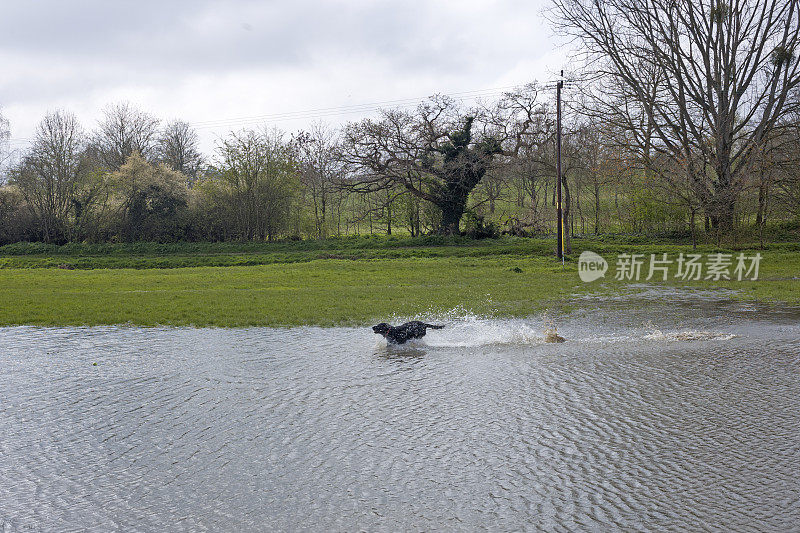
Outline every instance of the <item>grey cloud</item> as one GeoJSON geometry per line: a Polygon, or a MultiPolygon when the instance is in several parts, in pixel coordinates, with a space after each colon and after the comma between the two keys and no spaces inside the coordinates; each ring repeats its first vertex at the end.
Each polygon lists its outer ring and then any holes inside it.
{"type": "MultiPolygon", "coordinates": [[[[410,96],[408,87],[432,87],[445,91],[455,86],[463,90],[485,87],[515,68],[520,60],[545,53],[541,32],[536,33],[540,6],[550,0],[280,0],[3,0],[0,9],[0,58],[5,68],[0,80],[0,104],[20,110],[13,126],[28,132],[43,110],[64,105],[100,110],[110,98],[147,98],[148,90],[156,102],[168,100],[176,91],[182,91],[198,117],[217,118],[215,103],[229,94],[201,94],[213,79],[264,79],[304,81],[304,101],[291,101],[296,89],[287,85],[282,95],[272,86],[270,98],[278,97],[282,104],[299,110],[314,104],[307,100],[325,90],[331,71],[357,77],[332,80],[343,95],[318,95],[320,102],[341,101],[352,92],[371,101],[410,96]],[[405,87],[403,94],[392,92],[392,83],[405,87]],[[448,82],[448,88],[431,82],[439,78],[448,82]],[[519,25],[519,21],[530,21],[530,29],[519,25]],[[381,92],[373,94],[369,88],[378,85],[381,92]]],[[[258,94],[258,88],[251,88],[248,95],[258,94]]]]}
{"type": "Polygon", "coordinates": [[[470,62],[481,61],[489,43],[472,40],[457,9],[438,8],[436,2],[371,2],[356,4],[330,1],[262,2],[239,0],[222,2],[206,1],[158,1],[107,1],[69,2],[60,1],[18,2],[5,9],[0,24],[0,47],[7,51],[16,51],[40,58],[45,56],[127,64],[134,68],[178,72],[231,70],[245,66],[267,68],[274,66],[308,64],[318,52],[358,56],[373,54],[387,59],[403,69],[464,69],[470,62]]]}

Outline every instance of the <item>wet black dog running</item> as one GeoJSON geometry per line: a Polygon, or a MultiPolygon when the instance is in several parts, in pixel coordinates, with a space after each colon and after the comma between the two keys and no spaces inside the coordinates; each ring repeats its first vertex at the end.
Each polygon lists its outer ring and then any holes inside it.
{"type": "Polygon", "coordinates": [[[416,339],[425,336],[427,328],[436,329],[443,329],[444,325],[435,325],[429,324],[419,321],[411,321],[399,326],[394,327],[386,323],[380,323],[372,328],[375,333],[383,335],[390,344],[402,344],[411,339],[416,339]]]}

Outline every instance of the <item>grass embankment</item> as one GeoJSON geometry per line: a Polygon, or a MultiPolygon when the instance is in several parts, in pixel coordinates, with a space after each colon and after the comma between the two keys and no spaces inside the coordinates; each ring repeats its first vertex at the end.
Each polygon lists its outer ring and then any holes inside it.
{"type": "MultiPolygon", "coordinates": [[[[691,251],[691,247],[682,245],[576,240],[574,258],[563,267],[550,256],[553,241],[529,239],[508,239],[474,242],[456,238],[357,239],[269,244],[71,245],[60,248],[26,244],[0,248],[0,324],[85,325],[111,324],[223,326],[364,324],[379,318],[443,312],[458,307],[480,314],[524,316],[549,307],[561,307],[575,293],[594,291],[617,291],[627,284],[612,279],[616,254],[623,252],[676,254],[691,251]],[[582,249],[591,249],[606,257],[611,266],[605,281],[585,284],[578,279],[576,259],[582,249]],[[247,265],[234,268],[202,265],[247,265]]],[[[763,252],[760,281],[691,282],[685,285],[713,288],[738,289],[740,298],[800,303],[800,246],[781,243],[763,252]]]]}
{"type": "Polygon", "coordinates": [[[206,266],[247,266],[306,262],[322,259],[366,260],[453,257],[475,257],[505,255],[546,255],[553,245],[544,240],[513,239],[474,241],[466,238],[429,236],[417,238],[403,237],[354,237],[338,239],[267,243],[191,243],[73,244],[58,246],[39,243],[20,243],[0,247],[0,268],[43,268],[86,269],[111,268],[180,268],[206,266]]]}

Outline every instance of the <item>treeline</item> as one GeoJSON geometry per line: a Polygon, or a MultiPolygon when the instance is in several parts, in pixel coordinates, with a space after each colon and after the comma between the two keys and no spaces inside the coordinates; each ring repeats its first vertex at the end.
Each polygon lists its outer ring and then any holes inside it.
{"type": "MultiPolygon", "coordinates": [[[[460,233],[487,238],[504,232],[517,235],[548,235],[555,231],[555,121],[551,95],[532,85],[489,104],[467,108],[448,98],[431,98],[412,111],[387,110],[378,118],[348,124],[338,131],[319,126],[294,135],[266,129],[235,132],[222,139],[210,157],[199,152],[197,135],[187,123],[179,121],[164,124],[127,104],[110,105],[96,130],[87,133],[72,114],[59,110],[43,118],[28,151],[7,170],[0,192],[0,244],[23,241],[64,242],[201,241],[266,241],[374,233],[403,234],[460,233]]],[[[563,186],[568,235],[611,233],[655,234],[718,240],[747,231],[752,238],[768,225],[796,228],[800,219],[800,126],[796,121],[781,131],[780,142],[754,164],[737,185],[731,225],[714,223],[716,204],[706,204],[672,173],[650,171],[633,148],[620,144],[612,128],[572,109],[564,122],[563,186]]]]}
{"type": "Polygon", "coordinates": [[[220,144],[214,164],[209,164],[199,151],[197,133],[185,122],[175,121],[161,127],[157,119],[127,104],[118,104],[107,108],[103,119],[95,131],[85,132],[72,113],[58,111],[48,114],[38,126],[34,140],[19,162],[8,169],[4,187],[0,187],[0,242],[31,240],[59,243],[69,242],[213,240],[274,238],[287,233],[287,222],[299,188],[296,159],[290,146],[278,133],[243,132],[231,135],[220,144]]]}

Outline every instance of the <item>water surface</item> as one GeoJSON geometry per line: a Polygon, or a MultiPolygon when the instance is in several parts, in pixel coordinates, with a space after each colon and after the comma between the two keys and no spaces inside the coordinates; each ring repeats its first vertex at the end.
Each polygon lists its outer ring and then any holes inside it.
{"type": "Polygon", "coordinates": [[[545,344],[542,339],[544,316],[513,320],[444,316],[447,329],[430,333],[423,342],[399,348],[385,346],[368,328],[250,329],[0,328],[0,530],[411,530],[705,530],[790,531],[800,523],[800,315],[796,310],[768,309],[697,294],[648,291],[639,297],[583,301],[569,317],[552,316],[566,344],[545,344]]]}

